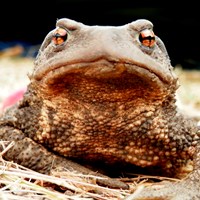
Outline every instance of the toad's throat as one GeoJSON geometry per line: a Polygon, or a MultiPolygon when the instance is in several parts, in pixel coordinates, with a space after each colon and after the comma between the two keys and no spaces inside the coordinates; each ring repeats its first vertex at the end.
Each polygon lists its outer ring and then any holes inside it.
{"type": "Polygon", "coordinates": [[[162,81],[156,77],[152,78],[155,80],[146,77],[142,77],[138,74],[134,74],[124,71],[120,73],[116,73],[111,76],[107,74],[104,76],[95,76],[80,72],[67,73],[59,74],[57,77],[55,76],[50,79],[46,80],[45,86],[38,89],[44,88],[42,93],[49,98],[50,96],[53,98],[63,99],[64,102],[67,99],[73,99],[77,101],[91,102],[95,103],[106,102],[136,102],[133,104],[140,102],[147,101],[154,101],[164,99],[170,92],[168,87],[166,87],[162,81]]]}

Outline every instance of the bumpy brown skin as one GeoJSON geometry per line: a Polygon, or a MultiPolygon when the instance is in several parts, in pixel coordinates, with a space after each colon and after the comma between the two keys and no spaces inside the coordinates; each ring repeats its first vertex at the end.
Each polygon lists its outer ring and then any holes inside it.
{"type": "MultiPolygon", "coordinates": [[[[47,174],[51,167],[55,168],[61,166],[74,169],[89,174],[89,170],[67,160],[66,158],[80,158],[86,161],[101,160],[107,163],[130,163],[141,167],[158,166],[164,174],[173,177],[177,177],[182,173],[182,169],[190,159],[194,162],[194,169],[186,178],[179,183],[167,183],[163,189],[157,191],[146,187],[142,193],[135,193],[132,199],[162,199],[166,197],[170,199],[200,199],[199,150],[198,146],[200,135],[195,123],[178,114],[175,102],[175,92],[178,87],[177,78],[174,74],[165,46],[156,35],[155,44],[149,47],[145,46],[140,37],[140,32],[147,29],[151,30],[153,26],[151,22],[144,20],[138,20],[123,26],[116,27],[106,26],[89,26],[67,19],[60,19],[55,26],[64,28],[68,32],[67,37],[61,37],[61,44],[55,44],[55,30],[51,31],[46,37],[37,56],[33,72],[30,76],[30,83],[22,101],[17,105],[6,112],[0,120],[0,140],[16,141],[15,146],[4,155],[6,159],[15,161],[30,168],[47,174]]],[[[113,186],[125,188],[125,184],[109,180],[106,184],[113,186]]]]}

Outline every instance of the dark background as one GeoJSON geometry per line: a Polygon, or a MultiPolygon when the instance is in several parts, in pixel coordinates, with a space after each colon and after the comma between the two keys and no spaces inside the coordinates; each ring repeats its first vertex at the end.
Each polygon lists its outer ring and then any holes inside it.
{"type": "Polygon", "coordinates": [[[24,1],[4,1],[1,7],[0,18],[1,18],[0,31],[0,41],[8,44],[12,42],[20,42],[32,45],[39,44],[42,42],[47,33],[55,27],[56,18],[57,19],[64,17],[70,18],[88,25],[123,25],[139,18],[144,18],[153,22],[154,26],[154,32],[162,39],[166,46],[173,65],[181,64],[183,68],[196,69],[200,69],[200,21],[198,6],[193,5],[192,9],[187,5],[180,4],[181,8],[177,8],[162,0],[163,7],[149,7],[156,3],[152,1],[102,0],[63,0],[45,1],[39,0],[31,1],[24,1]]]}

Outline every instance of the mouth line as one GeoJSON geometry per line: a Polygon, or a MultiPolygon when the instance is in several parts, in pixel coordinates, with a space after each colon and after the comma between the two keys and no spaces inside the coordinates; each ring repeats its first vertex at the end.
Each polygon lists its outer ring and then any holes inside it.
{"type": "Polygon", "coordinates": [[[47,83],[49,82],[49,83],[54,79],[56,79],[60,77],[63,77],[68,74],[80,74],[91,77],[99,78],[112,78],[117,77],[115,78],[122,76],[120,75],[126,72],[126,73],[136,75],[142,78],[143,79],[147,79],[147,81],[158,82],[165,84],[167,78],[163,75],[159,73],[154,72],[147,67],[145,66],[140,66],[137,64],[125,62],[119,62],[113,61],[112,62],[102,59],[98,59],[100,60],[93,61],[91,62],[69,63],[57,65],[46,67],[39,67],[41,68],[35,70],[32,75],[31,78],[32,78],[38,81],[43,81],[47,83]]]}

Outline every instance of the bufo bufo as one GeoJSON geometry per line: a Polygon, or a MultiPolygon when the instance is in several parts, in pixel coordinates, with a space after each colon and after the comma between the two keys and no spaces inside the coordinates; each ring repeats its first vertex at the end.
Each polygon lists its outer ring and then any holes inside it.
{"type": "MultiPolygon", "coordinates": [[[[30,83],[24,97],[19,103],[5,112],[0,121],[0,140],[15,141],[15,145],[4,155],[5,159],[12,160],[27,167],[47,174],[51,167],[62,166],[89,173],[88,169],[70,161],[65,158],[79,158],[86,161],[101,160],[110,163],[129,163],[143,167],[158,166],[166,175],[176,177],[182,173],[182,169],[190,159],[194,162],[194,168],[185,179],[178,183],[166,183],[162,189],[153,190],[153,187],[145,188],[142,193],[136,195],[131,199],[145,199],[157,197],[162,198],[200,199],[200,177],[199,144],[200,135],[196,124],[183,116],[178,112],[175,102],[175,97],[178,86],[178,80],[173,71],[167,51],[162,41],[153,33],[153,26],[150,21],[141,19],[119,27],[107,26],[88,26],[69,19],[64,18],[57,20],[56,28],[49,33],[42,44],[35,61],[33,73],[29,75],[30,83]]],[[[118,187],[126,188],[126,184],[110,179],[104,184],[118,187]]]]}

